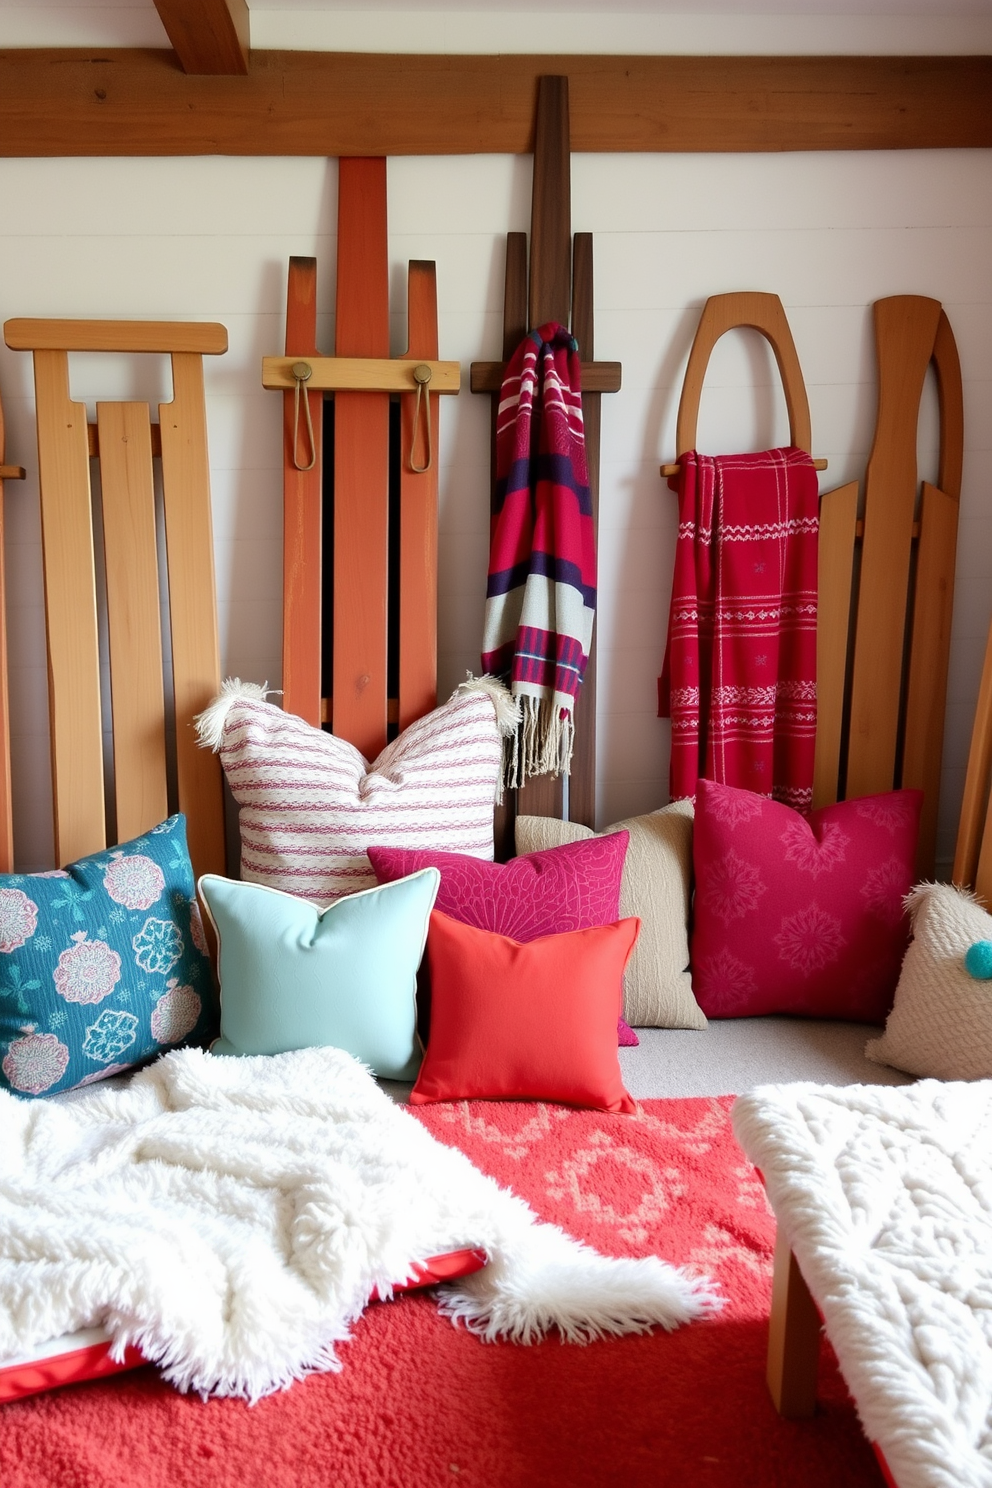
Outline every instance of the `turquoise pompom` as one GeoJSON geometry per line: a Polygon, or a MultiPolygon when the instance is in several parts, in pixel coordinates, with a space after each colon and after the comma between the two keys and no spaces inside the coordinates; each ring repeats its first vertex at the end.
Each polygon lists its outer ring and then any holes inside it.
{"type": "Polygon", "coordinates": [[[984,940],[977,942],[970,946],[965,954],[965,967],[970,976],[977,980],[992,980],[992,942],[984,940]]]}

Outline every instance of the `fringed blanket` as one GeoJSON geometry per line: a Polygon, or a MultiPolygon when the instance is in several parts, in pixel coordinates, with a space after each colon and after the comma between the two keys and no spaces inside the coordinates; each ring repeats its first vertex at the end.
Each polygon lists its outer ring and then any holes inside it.
{"type": "Polygon", "coordinates": [[[68,1104],[24,1101],[0,1091],[0,1361],[45,1340],[103,1324],[121,1354],[132,1343],[179,1388],[255,1399],[313,1371],[340,1368],[336,1349],[374,1292],[385,1298],[417,1261],[462,1248],[482,1248],[490,1258],[483,1270],[441,1289],[440,1309],[484,1338],[532,1342],[555,1326],[569,1342],[675,1325],[712,1312],[718,1305],[711,1285],[652,1258],[608,1259],[539,1220],[523,1201],[476,1169],[461,1152],[437,1142],[419,1122],[387,1098],[360,1063],[338,1049],[316,1048],[267,1057],[218,1058],[193,1049],[169,1054],[134,1077],[124,1089],[96,1089],[68,1104]]]}
{"type": "Polygon", "coordinates": [[[811,808],[816,717],[816,653],[818,486],[810,455],[794,447],[753,454],[711,457],[692,452],[680,456],[679,521],[667,651],[659,689],[659,714],[672,720],[670,792],[672,799],[693,798],[699,777],[769,796],[805,813],[811,808]]]}
{"type": "Polygon", "coordinates": [[[509,361],[501,391],[496,438],[496,484],[483,647],[483,670],[507,680],[522,709],[522,727],[506,757],[506,786],[514,786],[536,774],[568,774],[573,744],[573,711],[589,653],[596,600],[596,578],[593,520],[584,444],[578,345],[565,328],[550,322],[529,333],[509,361]]]}

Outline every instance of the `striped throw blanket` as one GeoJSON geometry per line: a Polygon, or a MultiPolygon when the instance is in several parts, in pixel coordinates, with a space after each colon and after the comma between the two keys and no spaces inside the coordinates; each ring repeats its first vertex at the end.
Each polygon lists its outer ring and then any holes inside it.
{"type": "Polygon", "coordinates": [[[753,454],[711,457],[692,452],[680,456],[679,523],[667,650],[659,690],[659,714],[672,720],[670,792],[672,799],[694,798],[699,777],[757,792],[804,812],[811,808],[816,717],[816,658],[818,485],[810,456],[795,447],[753,454]]]}
{"type": "Polygon", "coordinates": [[[573,746],[573,710],[590,650],[596,595],[594,531],[584,443],[578,345],[563,326],[548,323],[529,333],[508,363],[501,391],[496,438],[496,497],[493,518],[483,646],[483,670],[506,680],[521,706],[523,724],[505,754],[505,785],[514,787],[535,774],[568,774],[573,746]]]}

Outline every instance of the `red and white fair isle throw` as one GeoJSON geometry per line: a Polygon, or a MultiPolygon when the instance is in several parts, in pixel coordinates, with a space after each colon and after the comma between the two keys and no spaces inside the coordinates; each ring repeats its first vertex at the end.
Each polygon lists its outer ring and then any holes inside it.
{"type": "Polygon", "coordinates": [[[680,456],[679,521],[667,652],[659,689],[659,714],[672,717],[670,793],[673,800],[694,797],[699,777],[768,795],[804,813],[811,807],[816,716],[816,657],[818,484],[811,458],[804,451],[791,447],[744,455],[709,457],[691,451],[680,456]]]}
{"type": "Polygon", "coordinates": [[[448,702],[406,728],[370,765],[353,745],[265,701],[264,688],[234,679],[198,720],[200,742],[218,751],[229,784],[240,809],[242,878],[296,895],[322,906],[377,883],[365,850],[371,845],[469,854],[489,860],[493,859],[493,805],[499,791],[503,736],[515,728],[516,708],[505,689],[489,678],[462,683],[448,702]]]}

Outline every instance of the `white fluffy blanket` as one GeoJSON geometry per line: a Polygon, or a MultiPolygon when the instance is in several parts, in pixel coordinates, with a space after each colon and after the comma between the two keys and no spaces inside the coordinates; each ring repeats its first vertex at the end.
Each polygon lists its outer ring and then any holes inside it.
{"type": "Polygon", "coordinates": [[[375,1290],[385,1297],[417,1260],[462,1247],[483,1246],[491,1259],[481,1272],[441,1289],[441,1309],[487,1339],[535,1340],[555,1325],[571,1341],[678,1324],[708,1313],[717,1305],[709,1283],[688,1277],[656,1259],[609,1260],[538,1220],[524,1202],[478,1171],[461,1152],[438,1143],[414,1118],[390,1101],[359,1063],[336,1049],[313,1049],[267,1058],[215,1058],[194,1049],[169,1054],[120,1089],[94,1089],[73,1103],[28,1102],[0,1092],[0,1360],[50,1338],[104,1323],[120,1351],[132,1342],[180,1388],[255,1399],[314,1370],[340,1367],[334,1351],[375,1290]]]}
{"type": "Polygon", "coordinates": [[[764,1175],[771,1202],[818,1306],[868,1436],[880,1445],[899,1488],[992,1488],[992,1081],[957,1083],[927,1081],[908,1087],[794,1085],[762,1088],[734,1103],[732,1123],[743,1147],[764,1175]]]}

